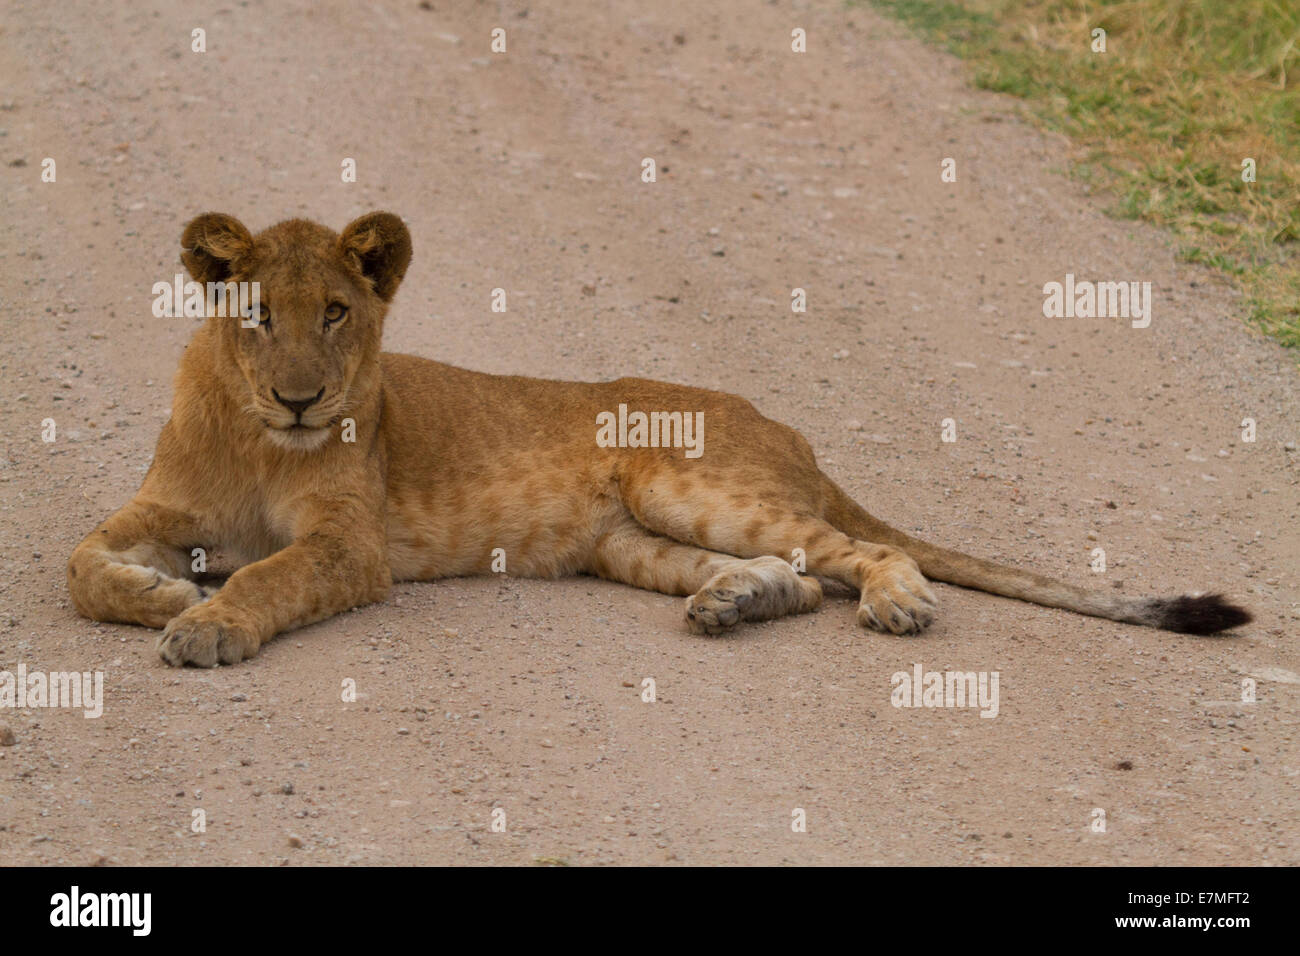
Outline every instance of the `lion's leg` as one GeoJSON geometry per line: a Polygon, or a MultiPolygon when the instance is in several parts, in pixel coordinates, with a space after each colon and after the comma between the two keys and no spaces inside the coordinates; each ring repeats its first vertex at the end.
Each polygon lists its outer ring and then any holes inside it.
{"type": "Polygon", "coordinates": [[[675,595],[690,594],[685,607],[688,626],[692,632],[716,634],[742,620],[759,621],[814,610],[821,601],[821,587],[814,578],[801,578],[788,563],[769,556],[746,560],[674,541],[652,533],[630,519],[597,539],[590,568],[598,576],[654,591],[675,595]]]}
{"type": "Polygon", "coordinates": [[[918,633],[931,623],[938,603],[936,596],[914,560],[905,553],[895,548],[856,540],[842,534],[821,521],[813,533],[816,543],[807,548],[809,572],[834,578],[859,589],[861,595],[857,618],[859,624],[872,629],[899,634],[918,633]],[[823,532],[827,532],[827,538],[818,538],[823,532]]]}
{"type": "Polygon", "coordinates": [[[284,549],[237,570],[211,599],[186,611],[168,623],[156,646],[163,659],[173,666],[231,664],[256,655],[262,645],[278,633],[318,621],[359,605],[382,600],[392,585],[384,530],[378,519],[379,508],[353,501],[325,498],[305,502],[296,538],[284,549]]]}
{"type": "Polygon", "coordinates": [[[855,540],[794,502],[785,503],[769,495],[762,501],[712,491],[697,482],[684,493],[664,492],[674,487],[672,481],[655,481],[656,492],[625,488],[625,501],[635,517],[652,531],[705,548],[749,558],[770,554],[793,562],[802,551],[807,572],[837,580],[861,590],[858,623],[871,628],[901,634],[918,632],[931,622],[938,601],[913,559],[896,548],[855,540]]]}
{"type": "Polygon", "coordinates": [[[191,571],[190,557],[185,548],[196,539],[196,522],[188,515],[162,506],[136,500],[123,507],[83,540],[73,552],[68,563],[69,592],[75,607],[82,615],[97,620],[140,624],[158,629],[186,609],[206,599],[211,592],[190,579],[191,571]]]}

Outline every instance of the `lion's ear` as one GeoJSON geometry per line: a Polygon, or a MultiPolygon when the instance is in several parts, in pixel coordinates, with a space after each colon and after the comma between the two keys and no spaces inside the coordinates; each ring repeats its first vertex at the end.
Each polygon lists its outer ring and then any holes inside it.
{"type": "Polygon", "coordinates": [[[197,217],[188,224],[182,235],[182,260],[194,280],[205,283],[227,280],[232,272],[232,263],[253,248],[253,239],[247,228],[235,218],[221,213],[206,213],[197,217]]]}
{"type": "Polygon", "coordinates": [[[385,212],[373,212],[356,219],[345,228],[340,236],[339,245],[341,254],[370,281],[374,292],[386,302],[392,299],[408,267],[412,253],[411,239],[407,228],[398,216],[385,212]]]}

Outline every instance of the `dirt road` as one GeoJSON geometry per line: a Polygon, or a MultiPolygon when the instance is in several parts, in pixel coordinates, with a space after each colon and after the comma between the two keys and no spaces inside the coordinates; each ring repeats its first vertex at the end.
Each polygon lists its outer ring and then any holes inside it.
{"type": "Polygon", "coordinates": [[[302,3],[283,13],[234,3],[197,18],[183,4],[150,0],[108,20],[91,4],[5,3],[0,36],[0,145],[5,227],[0,235],[0,400],[6,413],[0,474],[0,670],[104,672],[102,717],[64,708],[0,710],[15,743],[0,747],[0,863],[821,863],[1298,864],[1300,528],[1300,391],[1292,356],[1245,330],[1242,303],[1148,229],[1104,217],[1104,200],[1063,176],[1067,147],[1018,121],[1014,101],[969,90],[959,65],[872,13],[835,2],[588,4],[302,3]],[[829,599],[820,612],[705,640],[685,632],[681,600],[594,580],[471,579],[397,586],[389,601],[274,640],[253,663],[206,672],[164,667],[147,629],[88,623],[69,607],[63,565],[74,544],[137,488],[168,410],[172,372],[196,322],[151,315],[151,286],[177,273],[181,227],[202,210],[230,212],[254,228],[303,215],[337,228],[374,207],[404,216],[417,251],[386,328],[387,347],[488,371],[587,380],[638,374],[736,391],[809,437],[828,472],[878,516],[942,543],[1133,595],[1219,588],[1251,607],[1257,620],[1232,637],[1197,640],[942,587],[939,621],[921,638],[902,639],[859,630],[849,598],[829,599]],[[1121,318],[1044,318],[1044,283],[1077,279],[1152,283],[1150,327],[1121,318]],[[926,671],[998,672],[999,710],[891,706],[892,674],[926,671]],[[792,29],[807,31],[807,53],[791,52],[792,29]],[[508,313],[490,311],[495,288],[507,290],[508,313]],[[490,51],[492,28],[505,28],[506,53],[490,51]],[[791,312],[793,289],[806,290],[807,313],[791,312]],[[940,181],[943,159],[955,159],[956,182],[940,181]]]}

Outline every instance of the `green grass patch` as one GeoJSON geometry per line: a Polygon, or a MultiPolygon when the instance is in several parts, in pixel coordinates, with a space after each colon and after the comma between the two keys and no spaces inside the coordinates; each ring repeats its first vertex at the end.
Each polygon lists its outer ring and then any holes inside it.
{"type": "Polygon", "coordinates": [[[1075,173],[1117,197],[1111,214],[1150,222],[1172,230],[1180,240],[1183,259],[1219,270],[1245,292],[1251,323],[1288,346],[1300,348],[1300,66],[1300,4],[1294,0],[868,0],[872,4],[970,63],[976,86],[1024,98],[1031,114],[1048,128],[1067,134],[1077,145],[1075,173]],[[1243,161],[1254,159],[1256,182],[1243,182],[1243,161]],[[1105,53],[1094,50],[1096,29],[1105,30],[1105,53]]]}

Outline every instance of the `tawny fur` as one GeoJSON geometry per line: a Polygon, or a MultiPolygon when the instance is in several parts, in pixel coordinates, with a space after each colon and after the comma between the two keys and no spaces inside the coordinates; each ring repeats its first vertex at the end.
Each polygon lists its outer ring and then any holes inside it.
{"type": "Polygon", "coordinates": [[[84,539],[68,561],[69,588],[77,610],[91,618],[164,628],[158,651],[171,665],[231,663],[253,656],[274,635],[383,598],[394,581],[487,573],[503,551],[508,574],[545,577],[587,573],[687,598],[687,626],[699,633],[718,633],[739,623],[814,610],[822,587],[787,563],[801,550],[808,574],[840,581],[860,590],[859,623],[898,634],[918,632],[931,621],[937,601],[925,577],[1117,620],[1208,634],[1250,619],[1215,596],[1140,601],[1080,588],[919,542],[871,517],[817,468],[811,447],[796,431],[761,416],[746,400],[723,393],[638,379],[590,384],[482,374],[380,349],[383,318],[411,258],[410,238],[400,219],[384,212],[364,216],[338,234],[311,222],[292,219],[254,236],[233,217],[208,213],[191,222],[182,236],[182,259],[196,281],[258,281],[270,322],[247,329],[235,318],[209,317],[179,363],[172,417],[163,428],[152,465],[136,498],[84,539]],[[680,448],[599,448],[596,415],[618,408],[704,412],[706,440],[702,457],[688,459],[680,448]],[[196,583],[190,557],[196,546],[233,556],[243,565],[215,592],[196,583]]]}

